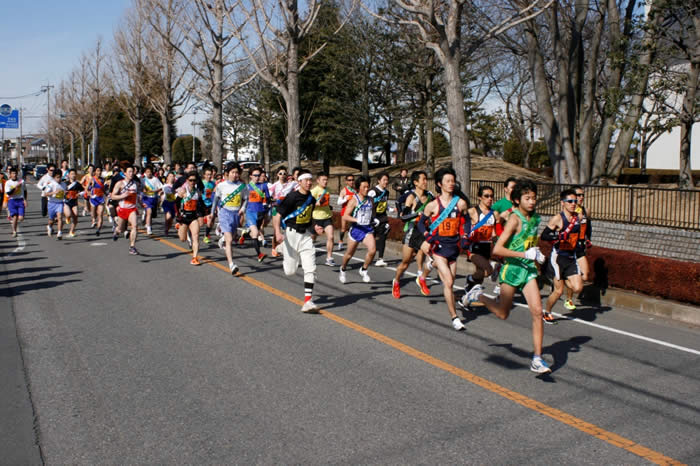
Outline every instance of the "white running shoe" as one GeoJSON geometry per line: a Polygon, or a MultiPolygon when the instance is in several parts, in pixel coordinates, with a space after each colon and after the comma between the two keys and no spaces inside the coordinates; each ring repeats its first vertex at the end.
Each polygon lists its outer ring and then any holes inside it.
{"type": "Polygon", "coordinates": [[[234,275],[238,272],[239,268],[238,267],[235,263],[231,262],[230,264],[229,262],[229,268],[232,275],[234,275]]]}
{"type": "Polygon", "coordinates": [[[152,235],[152,228],[151,226],[147,226],[147,233],[148,235],[152,235]]]}
{"type": "Polygon", "coordinates": [[[464,331],[466,328],[458,316],[452,319],[452,326],[455,330],[460,331],[464,331]]]}
{"type": "Polygon", "coordinates": [[[339,281],[342,283],[346,283],[346,272],[341,268],[339,272],[339,281]]]}
{"type": "Polygon", "coordinates": [[[547,363],[539,356],[534,356],[531,363],[530,370],[537,373],[541,374],[550,373],[551,369],[547,363]]]}
{"type": "Polygon", "coordinates": [[[462,302],[462,306],[467,307],[473,303],[478,302],[479,297],[484,293],[484,289],[482,285],[477,284],[463,297],[462,302]]]}
{"type": "Polygon", "coordinates": [[[109,223],[111,224],[115,223],[113,222],[113,218],[112,216],[108,216],[109,223]]]}
{"type": "Polygon", "coordinates": [[[325,262],[325,266],[326,265],[330,267],[334,267],[337,265],[332,257],[327,257],[325,262]]]}
{"type": "Polygon", "coordinates": [[[305,302],[301,309],[302,312],[307,313],[318,313],[319,309],[313,301],[314,300],[310,300],[305,302]]]}
{"type": "Polygon", "coordinates": [[[218,243],[218,247],[221,249],[225,249],[225,237],[223,236],[219,238],[218,243]]]}
{"type": "Polygon", "coordinates": [[[362,268],[359,271],[359,273],[362,278],[363,282],[368,283],[371,281],[370,277],[367,270],[366,270],[362,268]]]}
{"type": "Polygon", "coordinates": [[[340,242],[339,242],[337,246],[337,251],[342,251],[344,248],[344,243],[340,242]]]}
{"type": "Polygon", "coordinates": [[[383,259],[382,257],[375,262],[375,266],[380,267],[386,267],[387,265],[387,264],[383,259]]]}
{"type": "Polygon", "coordinates": [[[125,230],[124,233],[124,237],[127,238],[129,237],[130,231],[131,230],[125,230]]]}

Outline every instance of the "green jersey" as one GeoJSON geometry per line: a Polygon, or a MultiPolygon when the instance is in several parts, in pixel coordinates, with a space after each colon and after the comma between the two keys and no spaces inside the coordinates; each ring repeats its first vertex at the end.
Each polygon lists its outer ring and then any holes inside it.
{"type": "MultiPolygon", "coordinates": [[[[522,289],[527,283],[537,277],[538,272],[533,260],[516,257],[506,257],[504,260],[505,263],[499,274],[499,282],[508,284],[518,289],[522,289]]],[[[540,221],[540,216],[534,213],[528,221],[518,208],[513,211],[520,219],[522,224],[520,232],[510,238],[504,246],[510,250],[518,252],[524,252],[528,249],[537,245],[538,239],[537,233],[540,221]]]]}
{"type": "Polygon", "coordinates": [[[495,212],[501,213],[506,211],[512,208],[513,204],[510,200],[505,197],[504,197],[499,200],[493,204],[492,209],[495,212]]]}

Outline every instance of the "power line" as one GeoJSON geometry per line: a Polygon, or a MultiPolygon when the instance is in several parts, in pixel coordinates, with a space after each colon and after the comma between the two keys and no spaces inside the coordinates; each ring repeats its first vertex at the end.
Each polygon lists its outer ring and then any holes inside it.
{"type": "Polygon", "coordinates": [[[3,100],[18,99],[30,97],[38,96],[47,91],[43,90],[38,91],[34,93],[24,95],[20,96],[6,97],[0,97],[3,100]]]}

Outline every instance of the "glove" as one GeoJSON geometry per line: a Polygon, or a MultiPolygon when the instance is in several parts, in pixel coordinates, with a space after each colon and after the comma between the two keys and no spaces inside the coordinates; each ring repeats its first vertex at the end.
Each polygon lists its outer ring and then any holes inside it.
{"type": "Polygon", "coordinates": [[[525,251],[525,258],[529,260],[534,260],[541,264],[545,262],[546,259],[544,255],[540,250],[539,247],[533,247],[525,251]]]}
{"type": "Polygon", "coordinates": [[[374,228],[378,227],[380,223],[380,220],[377,218],[373,218],[372,220],[372,224],[374,228]]]}

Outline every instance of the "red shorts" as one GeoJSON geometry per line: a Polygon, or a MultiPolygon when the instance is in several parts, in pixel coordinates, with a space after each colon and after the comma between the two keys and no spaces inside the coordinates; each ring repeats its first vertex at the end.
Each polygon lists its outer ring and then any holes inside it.
{"type": "Polygon", "coordinates": [[[138,208],[127,208],[117,207],[117,213],[119,218],[123,219],[128,221],[129,217],[130,216],[132,212],[136,212],[138,208]]]}

